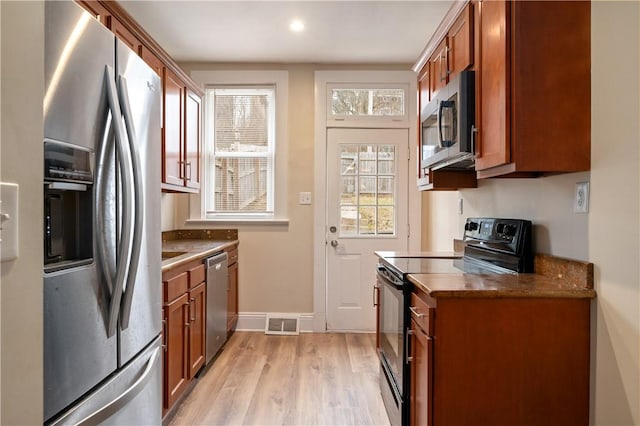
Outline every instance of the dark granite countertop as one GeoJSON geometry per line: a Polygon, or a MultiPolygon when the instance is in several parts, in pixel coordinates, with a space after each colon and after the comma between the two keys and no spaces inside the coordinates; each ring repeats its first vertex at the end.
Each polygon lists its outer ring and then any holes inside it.
{"type": "Polygon", "coordinates": [[[536,298],[593,298],[597,295],[592,288],[588,288],[585,284],[578,285],[570,280],[533,273],[509,274],[461,274],[410,274],[408,278],[417,288],[436,298],[448,297],[515,298],[531,297],[536,298]]]}
{"type": "MultiPolygon", "coordinates": [[[[503,274],[446,273],[414,273],[408,275],[408,279],[419,289],[433,297],[488,297],[497,298],[501,297],[576,298],[593,298],[597,296],[593,286],[593,263],[558,257],[545,254],[536,254],[534,260],[534,269],[537,273],[503,274]]],[[[394,259],[408,257],[412,258],[451,259],[462,257],[463,253],[459,252],[408,252],[376,251],[375,255],[392,263],[394,259]]],[[[436,268],[426,268],[436,271],[436,268]]]]}
{"type": "Polygon", "coordinates": [[[163,273],[186,263],[196,260],[204,258],[231,248],[239,244],[237,234],[237,230],[180,230],[174,231],[163,232],[162,241],[162,250],[163,254],[162,267],[163,273]]]}

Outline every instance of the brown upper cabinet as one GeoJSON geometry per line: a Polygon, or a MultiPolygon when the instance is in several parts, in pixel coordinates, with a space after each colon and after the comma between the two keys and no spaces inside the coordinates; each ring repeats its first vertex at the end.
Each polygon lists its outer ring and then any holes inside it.
{"type": "Polygon", "coordinates": [[[107,9],[101,4],[95,0],[78,0],[78,4],[79,4],[84,8],[99,21],[108,28],[110,28],[110,22],[111,15],[107,9]]]}
{"type": "Polygon", "coordinates": [[[451,78],[473,65],[474,61],[473,24],[473,8],[472,4],[468,4],[463,10],[454,22],[446,37],[449,51],[447,68],[448,74],[451,78]]]}
{"type": "Polygon", "coordinates": [[[433,96],[453,78],[462,71],[473,65],[474,54],[473,31],[473,5],[469,3],[465,6],[435,49],[431,55],[428,61],[430,76],[430,95],[433,96]]]}
{"type": "Polygon", "coordinates": [[[101,0],[77,0],[83,7],[133,50],[161,77],[163,89],[162,104],[162,140],[157,141],[162,147],[162,190],[168,192],[198,192],[200,187],[201,123],[201,97],[204,93],[173,60],[116,1],[101,0]]]}
{"type": "Polygon", "coordinates": [[[200,169],[201,147],[200,133],[201,125],[200,121],[201,113],[201,100],[200,96],[186,87],[185,106],[185,127],[184,131],[185,145],[185,186],[196,190],[200,188],[200,169]]]}
{"type": "Polygon", "coordinates": [[[164,70],[164,92],[163,129],[162,138],[163,136],[162,151],[163,155],[162,164],[162,182],[164,187],[165,184],[178,186],[184,186],[184,167],[183,128],[184,96],[185,90],[179,78],[172,72],[166,68],[164,70]]]}
{"type": "Polygon", "coordinates": [[[142,43],[134,34],[115,17],[111,16],[109,20],[110,22],[108,26],[115,35],[138,55],[141,55],[142,43]]]}
{"type": "Polygon", "coordinates": [[[169,191],[196,192],[200,189],[200,128],[201,98],[197,93],[185,86],[177,76],[165,67],[164,103],[165,107],[164,111],[163,154],[163,175],[162,188],[169,191]]]}
{"type": "Polygon", "coordinates": [[[533,176],[546,173],[585,171],[590,169],[590,133],[591,129],[590,78],[590,1],[557,2],[535,1],[480,1],[478,50],[476,125],[478,129],[476,149],[476,170],[479,178],[498,176],[533,176]]]}
{"type": "Polygon", "coordinates": [[[430,77],[430,92],[432,97],[447,84],[448,78],[448,63],[447,56],[448,49],[447,44],[447,40],[445,37],[440,43],[429,59],[430,77]]]}

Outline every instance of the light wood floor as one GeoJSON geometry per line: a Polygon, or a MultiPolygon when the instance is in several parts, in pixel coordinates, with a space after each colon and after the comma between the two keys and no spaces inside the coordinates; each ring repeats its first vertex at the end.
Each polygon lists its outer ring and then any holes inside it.
{"type": "Polygon", "coordinates": [[[375,334],[312,334],[304,333],[297,336],[277,336],[260,333],[236,332],[230,339],[217,359],[206,374],[202,375],[193,390],[182,403],[169,425],[389,425],[379,390],[378,379],[378,360],[375,350],[375,334]]]}

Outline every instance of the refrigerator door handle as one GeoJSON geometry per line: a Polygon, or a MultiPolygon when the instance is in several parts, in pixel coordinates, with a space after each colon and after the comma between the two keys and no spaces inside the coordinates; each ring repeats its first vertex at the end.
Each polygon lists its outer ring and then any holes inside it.
{"type": "MultiPolygon", "coordinates": [[[[105,239],[107,234],[104,228],[106,221],[103,214],[106,210],[105,202],[106,198],[105,190],[105,184],[106,174],[103,167],[96,167],[95,186],[94,208],[95,216],[95,235],[97,255],[95,257],[99,267],[102,271],[109,293],[109,297],[112,297],[114,293],[114,285],[110,265],[115,264],[115,259],[109,259],[111,253],[107,248],[107,243],[105,239]]],[[[96,159],[97,164],[107,164],[109,147],[114,137],[113,125],[111,124],[112,116],[108,121],[105,130],[105,134],[96,159]]],[[[109,325],[107,320],[106,326],[108,331],[109,325]]],[[[108,78],[106,74],[104,78],[108,78]]]]}
{"type": "Polygon", "coordinates": [[[123,290],[129,271],[132,248],[132,222],[129,218],[131,214],[133,194],[131,188],[133,180],[130,151],[125,144],[125,134],[122,123],[122,114],[118,98],[113,70],[108,64],[105,69],[107,88],[107,98],[112,117],[112,123],[115,134],[117,160],[122,181],[122,210],[124,218],[118,243],[116,268],[115,287],[112,292],[111,302],[109,307],[108,328],[107,332],[109,337],[115,334],[118,320],[123,290]]]}
{"type": "Polygon", "coordinates": [[[133,223],[133,236],[132,251],[128,263],[130,264],[129,271],[124,289],[121,317],[121,327],[123,330],[128,328],[135,285],[140,256],[144,224],[144,198],[141,172],[140,159],[137,147],[138,141],[136,137],[129,99],[129,93],[126,78],[119,74],[118,81],[118,93],[121,107],[124,117],[125,124],[129,142],[128,148],[131,155],[132,167],[134,202],[134,208],[125,219],[133,223]]]}
{"type": "Polygon", "coordinates": [[[142,389],[146,386],[152,376],[154,367],[159,357],[160,351],[160,347],[157,347],[150,356],[144,371],[138,379],[126,390],[115,399],[92,413],[77,423],[78,426],[83,425],[94,425],[99,424],[121,409],[134,398],[139,394],[142,389]]]}

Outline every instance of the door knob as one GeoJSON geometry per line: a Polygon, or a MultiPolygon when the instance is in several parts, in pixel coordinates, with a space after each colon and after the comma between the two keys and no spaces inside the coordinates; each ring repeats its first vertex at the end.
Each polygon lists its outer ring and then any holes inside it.
{"type": "Polygon", "coordinates": [[[333,248],[334,246],[334,248],[338,246],[338,241],[336,240],[332,240],[330,243],[333,248]]]}

